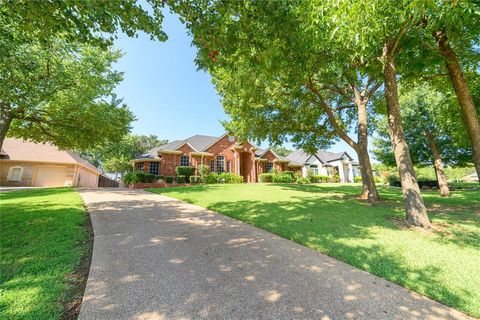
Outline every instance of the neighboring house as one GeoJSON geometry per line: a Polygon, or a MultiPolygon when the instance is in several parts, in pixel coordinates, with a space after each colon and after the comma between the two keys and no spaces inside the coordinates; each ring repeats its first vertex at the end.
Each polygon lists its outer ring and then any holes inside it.
{"type": "Polygon", "coordinates": [[[471,174],[466,176],[461,180],[468,182],[478,182],[479,180],[479,178],[476,172],[474,172],[471,174]]]}
{"type": "Polygon", "coordinates": [[[19,139],[5,138],[0,155],[0,186],[32,186],[47,187],[68,186],[91,187],[97,187],[101,173],[97,168],[71,151],[63,151],[51,144],[46,144],[36,143],[19,139]]]}
{"type": "Polygon", "coordinates": [[[360,175],[359,165],[349,156],[347,152],[335,153],[319,150],[314,154],[310,154],[301,149],[293,152],[284,158],[291,162],[289,163],[301,164],[302,168],[302,175],[306,177],[309,171],[315,175],[322,175],[333,176],[338,174],[341,182],[353,182],[355,177],[360,175]]]}
{"type": "Polygon", "coordinates": [[[162,176],[176,176],[176,166],[192,166],[197,169],[200,164],[209,166],[211,172],[229,172],[244,176],[244,182],[257,182],[259,175],[274,169],[278,171],[292,171],[301,170],[302,165],[296,164],[290,164],[289,161],[275,154],[272,150],[268,149],[264,150],[260,149],[250,142],[239,142],[232,136],[225,134],[219,137],[200,135],[196,135],[183,140],[177,140],[153,149],[138,158],[133,160],[134,169],[162,176]]]}

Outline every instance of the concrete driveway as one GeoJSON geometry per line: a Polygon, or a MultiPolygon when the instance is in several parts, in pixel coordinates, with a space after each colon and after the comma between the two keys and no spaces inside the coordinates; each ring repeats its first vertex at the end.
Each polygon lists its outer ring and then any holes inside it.
{"type": "Polygon", "coordinates": [[[469,319],[464,314],[334,259],[267,232],[210,211],[169,198],[138,190],[112,189],[79,190],[91,215],[95,235],[92,263],[79,319],[326,319],[469,319]]]}

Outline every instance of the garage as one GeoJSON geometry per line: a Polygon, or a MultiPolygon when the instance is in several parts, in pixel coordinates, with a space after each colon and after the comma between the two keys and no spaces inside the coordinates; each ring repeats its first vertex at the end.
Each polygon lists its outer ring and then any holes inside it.
{"type": "Polygon", "coordinates": [[[50,187],[63,186],[66,184],[67,172],[67,166],[37,166],[34,181],[34,186],[43,187],[50,187]]]}

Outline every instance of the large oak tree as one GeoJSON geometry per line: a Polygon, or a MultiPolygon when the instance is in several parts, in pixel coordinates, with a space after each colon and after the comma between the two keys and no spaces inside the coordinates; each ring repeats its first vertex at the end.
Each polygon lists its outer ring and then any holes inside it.
{"type": "MultiPolygon", "coordinates": [[[[111,92],[122,79],[122,74],[111,68],[121,55],[118,51],[87,45],[80,45],[59,39],[55,39],[47,42],[41,42],[33,40],[15,44],[15,51],[8,51],[0,61],[0,147],[7,134],[39,142],[49,141],[61,148],[86,148],[95,145],[101,145],[111,140],[118,140],[129,131],[131,122],[134,118],[126,106],[111,92]]],[[[0,37],[0,46],[4,43],[5,39],[0,37]]]]}
{"type": "Polygon", "coordinates": [[[241,136],[262,140],[266,139],[277,145],[289,138],[296,146],[312,151],[319,147],[327,146],[340,137],[357,152],[361,167],[364,189],[362,196],[372,201],[379,200],[368,154],[368,113],[369,99],[381,84],[377,77],[371,76],[330,40],[330,34],[311,28],[309,8],[301,1],[225,2],[183,1],[174,6],[174,10],[181,14],[193,36],[193,42],[199,49],[196,63],[210,72],[225,109],[232,119],[225,127],[241,136]],[[357,131],[357,139],[351,138],[349,133],[357,131]]]}

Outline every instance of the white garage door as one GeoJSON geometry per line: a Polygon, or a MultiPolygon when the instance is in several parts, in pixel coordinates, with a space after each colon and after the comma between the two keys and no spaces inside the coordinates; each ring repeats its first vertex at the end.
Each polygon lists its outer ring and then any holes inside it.
{"type": "Polygon", "coordinates": [[[67,167],[37,167],[34,184],[35,186],[46,187],[51,187],[64,186],[66,181],[67,173],[67,167]]]}

